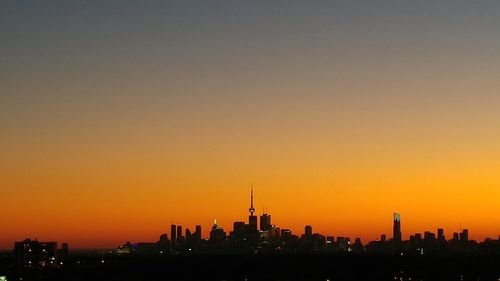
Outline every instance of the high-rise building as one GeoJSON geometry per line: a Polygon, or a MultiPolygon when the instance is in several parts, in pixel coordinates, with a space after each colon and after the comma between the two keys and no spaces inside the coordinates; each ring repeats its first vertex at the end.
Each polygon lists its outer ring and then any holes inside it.
{"type": "Polygon", "coordinates": [[[350,245],[351,244],[350,239],[349,237],[337,237],[337,247],[342,251],[351,251],[350,248],[351,248],[350,245]]]}
{"type": "Polygon", "coordinates": [[[310,225],[306,225],[305,228],[305,237],[310,238],[312,235],[312,226],[310,225]]]}
{"type": "Polygon", "coordinates": [[[435,240],[435,234],[429,231],[425,231],[424,234],[424,240],[428,241],[432,241],[435,240]]]}
{"type": "Polygon", "coordinates": [[[463,230],[460,234],[460,241],[465,242],[467,242],[469,239],[469,234],[468,229],[463,229],[463,230]]]}
{"type": "Polygon", "coordinates": [[[201,240],[202,232],[201,225],[196,225],[195,231],[196,239],[201,240]]]}
{"type": "Polygon", "coordinates": [[[249,210],[250,214],[249,219],[249,225],[250,229],[255,230],[256,232],[257,228],[257,216],[254,215],[255,209],[253,205],[253,187],[251,187],[251,202],[249,210]]]}
{"type": "Polygon", "coordinates": [[[214,224],[210,233],[210,237],[209,241],[218,245],[222,245],[226,239],[226,234],[222,228],[217,225],[217,221],[215,220],[214,219],[214,224]]]}
{"type": "Polygon", "coordinates": [[[233,232],[238,233],[244,233],[246,229],[246,225],[245,223],[241,221],[236,221],[238,222],[233,222],[233,232]]]}
{"type": "Polygon", "coordinates": [[[182,226],[180,225],[178,225],[177,228],[177,241],[180,242],[183,240],[182,230],[182,226]]]}
{"type": "Polygon", "coordinates": [[[459,239],[459,234],[456,232],[454,232],[453,235],[453,241],[458,241],[459,239]]]}
{"type": "MultiPolygon", "coordinates": [[[[166,253],[169,251],[170,246],[170,242],[167,234],[165,233],[164,233],[160,235],[159,240],[157,243],[157,247],[159,248],[161,254],[166,253]]],[[[127,247],[129,249],[123,249],[123,247],[117,249],[117,253],[130,253],[130,249],[131,248],[127,247]]]]}
{"type": "Polygon", "coordinates": [[[171,242],[174,243],[177,241],[177,231],[176,233],[177,226],[174,224],[172,224],[171,227],[171,233],[170,238],[171,236],[171,242]]]}
{"type": "Polygon", "coordinates": [[[418,242],[422,241],[422,234],[420,233],[415,233],[414,237],[415,235],[415,240],[418,242]]]}
{"type": "Polygon", "coordinates": [[[160,235],[159,242],[162,243],[167,243],[169,242],[168,235],[165,233],[164,233],[160,235]]]}
{"type": "Polygon", "coordinates": [[[437,233],[438,231],[438,240],[444,241],[445,239],[446,241],[443,228],[438,228],[437,233]]]}
{"type": "Polygon", "coordinates": [[[281,232],[281,238],[283,241],[287,241],[291,239],[292,235],[292,234],[291,230],[287,229],[282,229],[281,232]]]}
{"type": "Polygon", "coordinates": [[[271,215],[270,215],[266,213],[260,216],[260,230],[263,231],[268,231],[270,230],[272,225],[271,224],[271,215]]]}
{"type": "Polygon", "coordinates": [[[280,238],[281,236],[281,229],[280,227],[276,227],[275,230],[275,237],[280,238]]]}
{"type": "Polygon", "coordinates": [[[387,240],[386,234],[382,234],[380,240],[382,242],[386,242],[387,240]]]}
{"type": "MultiPolygon", "coordinates": [[[[15,242],[15,248],[14,252],[16,261],[17,270],[32,269],[38,269],[52,267],[58,267],[62,265],[59,260],[57,254],[57,242],[40,242],[36,240],[26,239],[21,242],[15,242]]],[[[63,251],[68,252],[67,244],[66,243],[63,251]]]]}
{"type": "Polygon", "coordinates": [[[396,241],[400,241],[402,240],[401,225],[400,214],[396,213],[394,213],[393,216],[393,240],[396,241]]]}

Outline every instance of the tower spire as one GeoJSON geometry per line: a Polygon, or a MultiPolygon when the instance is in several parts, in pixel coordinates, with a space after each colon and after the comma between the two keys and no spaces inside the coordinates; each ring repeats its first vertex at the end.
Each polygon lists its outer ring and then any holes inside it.
{"type": "Polygon", "coordinates": [[[250,214],[250,216],[253,216],[255,211],[253,204],[253,182],[251,185],[251,202],[249,210],[250,214]]]}

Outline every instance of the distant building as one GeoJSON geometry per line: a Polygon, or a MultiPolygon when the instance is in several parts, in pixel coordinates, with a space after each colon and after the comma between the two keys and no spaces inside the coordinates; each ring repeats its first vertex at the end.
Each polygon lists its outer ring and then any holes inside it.
{"type": "Polygon", "coordinates": [[[415,239],[417,242],[421,242],[422,240],[422,234],[420,233],[415,233],[415,239]]]}
{"type": "Polygon", "coordinates": [[[365,249],[362,243],[360,238],[356,238],[354,244],[352,246],[352,251],[356,253],[360,253],[364,252],[365,249]]]}
{"type": "Polygon", "coordinates": [[[438,239],[442,241],[443,241],[447,240],[445,239],[444,230],[443,228],[438,228],[437,232],[438,234],[438,239]]]}
{"type": "Polygon", "coordinates": [[[350,244],[351,244],[350,239],[349,237],[337,237],[337,246],[338,250],[339,250],[343,252],[349,252],[352,250],[350,244]]]}
{"type": "Polygon", "coordinates": [[[174,244],[177,240],[177,226],[174,224],[172,224],[171,227],[171,231],[170,235],[171,239],[171,243],[174,244]]]}
{"type": "Polygon", "coordinates": [[[169,241],[168,236],[165,232],[164,234],[161,234],[159,240],[160,243],[168,243],[169,241]]]}
{"type": "Polygon", "coordinates": [[[424,240],[428,241],[432,241],[435,240],[435,234],[429,231],[425,231],[424,234],[424,240]]]}
{"type": "Polygon", "coordinates": [[[335,242],[335,237],[333,236],[327,236],[326,239],[326,246],[331,248],[331,246],[332,248],[335,242]]]}
{"type": "Polygon", "coordinates": [[[181,242],[183,239],[182,231],[182,227],[183,226],[179,225],[177,227],[177,242],[181,242]]]}
{"type": "Polygon", "coordinates": [[[304,234],[306,238],[310,238],[312,235],[312,226],[310,225],[306,225],[305,227],[305,231],[304,234]]]}
{"type": "Polygon", "coordinates": [[[197,240],[201,240],[202,234],[202,229],[201,225],[196,225],[195,230],[195,235],[197,240]]]}
{"type": "Polygon", "coordinates": [[[161,234],[158,243],[157,241],[158,247],[159,249],[161,254],[169,252],[170,246],[170,242],[166,233],[162,234],[161,234]]]}
{"type": "Polygon", "coordinates": [[[233,223],[233,227],[232,238],[236,240],[240,240],[245,238],[247,232],[248,226],[245,222],[239,221],[233,223]]]}
{"type": "Polygon", "coordinates": [[[275,236],[276,238],[280,238],[281,236],[281,228],[279,227],[275,227],[275,236]]]}
{"type": "Polygon", "coordinates": [[[382,234],[380,240],[382,242],[386,242],[387,241],[387,237],[386,234],[382,234]]]}
{"type": "Polygon", "coordinates": [[[393,217],[393,229],[392,248],[393,254],[398,254],[402,253],[403,249],[402,235],[401,228],[401,221],[400,214],[394,212],[393,217]]]}
{"type": "Polygon", "coordinates": [[[57,250],[57,256],[59,264],[60,265],[65,263],[69,254],[69,245],[66,243],[62,243],[61,249],[57,250]]]}
{"type": "Polygon", "coordinates": [[[149,242],[139,242],[135,243],[127,242],[116,249],[115,252],[116,253],[120,255],[126,254],[143,255],[153,255],[162,254],[166,252],[163,252],[169,250],[162,247],[162,245],[160,241],[155,243],[149,242]]]}
{"type": "Polygon", "coordinates": [[[282,229],[281,232],[281,239],[285,241],[290,240],[292,236],[292,234],[291,230],[287,229],[282,229]]]}
{"type": "Polygon", "coordinates": [[[270,231],[272,226],[271,223],[271,215],[270,215],[266,213],[260,216],[260,230],[263,231],[270,231]]]}
{"type": "MultiPolygon", "coordinates": [[[[63,265],[59,259],[57,247],[57,242],[40,242],[36,240],[27,239],[21,242],[15,242],[14,255],[15,253],[16,266],[18,270],[29,269],[42,269],[52,267],[59,267],[63,265]]],[[[68,255],[68,245],[65,243],[59,254],[63,255],[63,259],[68,255]]]]}
{"type": "Polygon", "coordinates": [[[226,239],[226,234],[222,228],[217,225],[217,221],[215,219],[214,224],[210,233],[210,242],[219,245],[223,244],[226,239]]]}
{"type": "Polygon", "coordinates": [[[461,242],[467,242],[469,239],[469,233],[468,229],[463,229],[463,230],[460,234],[460,238],[459,238],[461,242]]]}
{"type": "Polygon", "coordinates": [[[394,213],[393,216],[393,240],[398,242],[402,241],[401,223],[400,214],[396,213],[394,213]]]}

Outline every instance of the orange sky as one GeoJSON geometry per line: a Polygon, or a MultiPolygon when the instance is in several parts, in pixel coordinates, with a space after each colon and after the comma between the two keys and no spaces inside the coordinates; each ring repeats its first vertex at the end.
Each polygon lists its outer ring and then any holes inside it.
{"type": "Polygon", "coordinates": [[[341,3],[234,3],[220,6],[165,3],[158,6],[121,1],[120,5],[70,4],[8,4],[0,13],[2,64],[0,71],[0,202],[4,211],[0,219],[0,248],[12,248],[14,242],[28,237],[69,243],[72,248],[110,248],[127,241],[156,241],[172,222],[194,229],[195,224],[202,224],[205,238],[214,218],[229,232],[234,220],[247,220],[250,183],[255,185],[256,207],[258,214],[267,205],[273,223],[301,235],[305,224],[326,235],[360,237],[366,242],[384,233],[391,237],[393,211],[401,213],[404,239],[413,233],[444,227],[446,236],[467,227],[473,240],[500,236],[500,93],[499,20],[497,3],[453,3],[454,10],[442,3],[369,4],[341,3]]]}

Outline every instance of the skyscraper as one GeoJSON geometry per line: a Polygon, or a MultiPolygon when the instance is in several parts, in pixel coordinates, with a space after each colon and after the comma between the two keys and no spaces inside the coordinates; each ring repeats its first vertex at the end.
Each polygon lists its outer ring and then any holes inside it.
{"type": "Polygon", "coordinates": [[[210,237],[209,241],[216,244],[221,245],[223,244],[226,239],[226,234],[222,228],[217,225],[217,221],[215,220],[214,219],[214,224],[210,233],[210,237]]]}
{"type": "Polygon", "coordinates": [[[400,214],[396,213],[394,213],[393,216],[393,240],[396,241],[400,242],[402,240],[401,225],[400,214]]]}
{"type": "Polygon", "coordinates": [[[310,225],[306,225],[305,228],[305,237],[310,238],[312,235],[312,226],[310,225]]]}
{"type": "Polygon", "coordinates": [[[463,231],[459,234],[460,240],[460,241],[465,242],[467,242],[469,239],[469,234],[468,229],[463,229],[463,231]]]}
{"type": "Polygon", "coordinates": [[[260,230],[263,231],[269,231],[271,228],[271,216],[269,214],[265,213],[260,216],[260,230]]]}
{"type": "Polygon", "coordinates": [[[257,230],[257,216],[254,215],[255,209],[253,205],[253,185],[251,188],[251,202],[249,210],[250,214],[249,219],[249,225],[250,229],[255,230],[257,230]]]}
{"type": "Polygon", "coordinates": [[[446,240],[445,239],[444,233],[444,229],[442,228],[438,228],[438,239],[442,241],[446,240]]]}
{"type": "Polygon", "coordinates": [[[179,225],[177,227],[177,241],[180,242],[181,242],[183,237],[182,234],[182,227],[183,226],[179,225]]]}
{"type": "Polygon", "coordinates": [[[170,234],[171,239],[171,243],[176,243],[177,239],[176,230],[177,228],[175,224],[172,224],[171,227],[171,236],[170,234]]]}
{"type": "Polygon", "coordinates": [[[201,230],[201,225],[196,225],[195,232],[196,239],[200,240],[201,238],[202,228],[201,230]]]}

